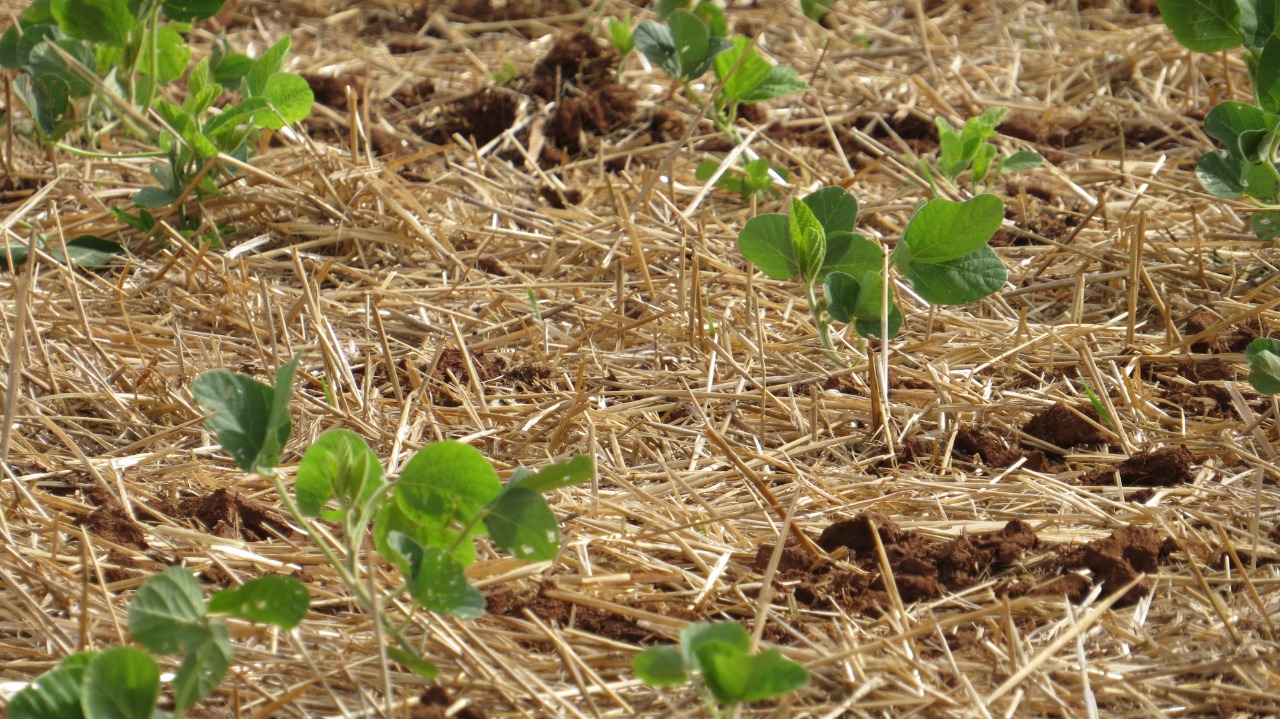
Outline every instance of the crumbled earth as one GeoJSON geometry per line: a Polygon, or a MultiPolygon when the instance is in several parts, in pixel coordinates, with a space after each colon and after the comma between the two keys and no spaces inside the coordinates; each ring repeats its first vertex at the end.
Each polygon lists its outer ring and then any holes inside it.
{"type": "Polygon", "coordinates": [[[455,713],[449,713],[448,709],[453,705],[454,700],[446,689],[440,686],[432,686],[425,689],[419,699],[419,704],[412,707],[408,715],[409,719],[484,719],[484,713],[470,706],[464,707],[455,713]]]}
{"type": "Polygon", "coordinates": [[[216,536],[247,541],[264,541],[276,536],[289,536],[294,533],[282,515],[268,509],[263,503],[240,496],[237,492],[222,487],[205,495],[186,498],[178,504],[178,515],[198,520],[216,536]]]}
{"type": "Polygon", "coordinates": [[[81,520],[80,524],[89,532],[110,542],[141,550],[148,548],[143,528],[137,524],[115,501],[103,504],[81,520]]]}
{"type": "Polygon", "coordinates": [[[1081,417],[1083,415],[1100,424],[1102,419],[1092,404],[1079,406],[1073,409],[1060,403],[1037,414],[1023,426],[1022,431],[1031,436],[1058,447],[1069,448],[1084,445],[1106,444],[1112,440],[1110,436],[1081,417]]]}
{"type": "MultiPolygon", "coordinates": [[[[633,619],[593,607],[577,606],[563,600],[546,596],[541,590],[535,594],[527,596],[518,596],[514,593],[508,592],[487,597],[488,613],[495,616],[523,617],[526,609],[543,621],[561,627],[572,627],[608,639],[633,643],[645,643],[654,639],[654,633],[643,628],[633,619]]],[[[673,607],[664,613],[670,615],[684,615],[692,620],[693,615],[673,607]]]]}
{"type": "Polygon", "coordinates": [[[1163,487],[1176,486],[1194,481],[1195,474],[1192,468],[1194,458],[1185,447],[1178,446],[1160,448],[1136,454],[1122,462],[1116,467],[1104,466],[1094,470],[1081,479],[1081,483],[1088,486],[1107,485],[1112,484],[1114,475],[1118,472],[1122,486],[1130,487],[1163,487]]]}
{"type": "MultiPolygon", "coordinates": [[[[1246,322],[1230,326],[1209,335],[1202,340],[1194,343],[1189,347],[1193,353],[1242,353],[1255,338],[1270,336],[1269,329],[1256,317],[1246,322]]],[[[1201,309],[1189,314],[1184,321],[1184,334],[1188,337],[1204,332],[1223,319],[1211,310],[1201,309]]]]}
{"type": "Polygon", "coordinates": [[[1027,451],[1005,448],[995,436],[983,430],[970,427],[961,427],[957,432],[952,448],[952,457],[964,460],[977,456],[987,465],[998,468],[1006,468],[1021,460],[1025,459],[1023,466],[1030,471],[1045,472],[1050,470],[1048,457],[1040,450],[1027,451]]]}
{"type": "MultiPolygon", "coordinates": [[[[1130,526],[1119,529],[1110,536],[1080,547],[1054,548],[1057,558],[1034,569],[1014,569],[1027,552],[1044,547],[1030,525],[1016,519],[997,531],[958,537],[946,542],[931,541],[916,532],[902,529],[886,516],[870,511],[851,519],[837,521],[826,528],[817,541],[818,546],[837,557],[846,549],[855,570],[837,569],[839,565],[820,561],[815,564],[801,547],[792,543],[784,548],[775,576],[777,586],[805,606],[820,606],[832,601],[849,611],[874,614],[884,611],[892,602],[884,580],[875,534],[879,535],[899,595],[904,603],[935,599],[947,593],[962,591],[1012,568],[1016,573],[996,586],[1000,596],[1064,595],[1073,601],[1080,601],[1100,582],[1104,592],[1117,591],[1140,574],[1154,572],[1174,548],[1173,542],[1149,527],[1130,526]]],[[[757,551],[753,569],[763,573],[775,548],[766,544],[757,551]]],[[[1131,604],[1151,589],[1145,579],[1128,592],[1120,601],[1131,604]]]]}

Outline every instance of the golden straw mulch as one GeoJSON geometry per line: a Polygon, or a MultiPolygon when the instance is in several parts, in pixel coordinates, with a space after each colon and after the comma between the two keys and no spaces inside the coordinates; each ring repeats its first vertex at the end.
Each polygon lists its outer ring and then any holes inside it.
{"type": "MultiPolygon", "coordinates": [[[[1011,271],[1007,291],[970,307],[928,309],[901,285],[905,330],[871,359],[888,364],[888,398],[875,392],[865,346],[842,334],[843,366],[823,353],[796,286],[752,273],[735,248],[737,229],[755,212],[780,211],[785,202],[759,197],[754,207],[693,180],[696,164],[728,149],[664,75],[631,56],[620,74],[636,105],[602,91],[539,97],[531,71],[556,43],[583,29],[600,38],[598,11],[566,1],[434,4],[242,1],[192,35],[202,54],[221,22],[234,48],[255,53],[291,33],[291,70],[308,74],[324,102],[302,128],[280,133],[203,213],[234,230],[222,247],[199,246],[170,231],[157,243],[122,232],[109,213],[146,181],[146,163],[78,159],[5,136],[4,242],[99,232],[128,244],[129,256],[102,272],[69,271],[46,257],[0,277],[3,430],[0,446],[0,683],[30,680],[71,652],[127,643],[127,602],[142,579],[179,561],[216,587],[274,571],[304,578],[315,608],[294,634],[235,624],[235,668],[199,716],[443,716],[416,705],[427,683],[380,659],[375,631],[303,536],[291,531],[267,482],[240,474],[205,431],[188,389],[197,372],[220,367],[264,377],[295,352],[303,353],[285,481],[310,440],[333,426],[358,431],[394,472],[425,442],[455,437],[479,447],[503,473],[584,452],[598,461],[598,481],[552,497],[566,537],[557,561],[525,565],[482,547],[471,577],[489,597],[490,615],[468,623],[417,612],[411,626],[461,716],[680,716],[704,711],[693,689],[649,690],[629,670],[641,646],[674,639],[689,621],[735,619],[812,672],[810,687],[742,716],[846,717],[1256,717],[1280,715],[1280,529],[1275,405],[1245,384],[1242,345],[1280,320],[1272,246],[1246,236],[1247,206],[1210,199],[1194,181],[1194,161],[1209,145],[1196,114],[1248,87],[1240,57],[1198,57],[1176,46],[1149,2],[837,2],[830,31],[805,20],[793,2],[729,7],[730,24],[815,87],[748,114],[751,149],[792,170],[787,195],[839,183],[862,201],[859,230],[893,244],[924,190],[916,158],[936,152],[933,117],[959,122],[997,105],[1011,108],[1001,150],[1040,149],[1047,165],[992,182],[1010,210],[998,251],[1011,271]],[[856,541],[820,554],[772,551],[791,523],[813,541],[838,524],[856,541]],[[1049,429],[1077,423],[1094,441],[1062,447],[1027,429],[1029,420],[1060,404],[1049,429]],[[1115,470],[1127,457],[1161,449],[1154,487],[1123,486],[1115,470]],[[978,564],[981,543],[1004,527],[1027,540],[1001,562],[978,564]],[[949,564],[935,576],[916,553],[945,546],[949,564]],[[1112,421],[1090,409],[1088,386],[1112,421]]],[[[610,1],[604,17],[648,11],[610,1]]],[[[378,565],[375,582],[394,589],[394,571],[378,565]]]]}

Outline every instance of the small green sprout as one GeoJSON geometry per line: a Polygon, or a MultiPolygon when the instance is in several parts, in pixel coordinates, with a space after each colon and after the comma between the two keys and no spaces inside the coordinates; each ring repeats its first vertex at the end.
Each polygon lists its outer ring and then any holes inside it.
{"type": "Polygon", "coordinates": [[[751,655],[751,638],[742,626],[734,622],[693,623],[681,632],[679,647],[668,645],[648,647],[633,660],[633,671],[645,683],[654,687],[674,686],[688,683],[694,671],[699,674],[708,697],[708,703],[718,708],[717,715],[727,716],[737,704],[747,704],[775,699],[808,685],[809,674],[802,666],[786,658],[776,649],[768,649],[751,655]]]}
{"type": "Polygon", "coordinates": [[[421,448],[403,468],[397,481],[390,481],[373,451],[361,437],[343,428],[329,429],[307,448],[297,469],[292,498],[280,482],[275,469],[292,429],[288,407],[299,356],[277,370],[274,385],[267,385],[244,375],[216,369],[199,374],[191,390],[196,401],[213,412],[205,423],[242,470],[270,478],[291,516],[304,528],[363,608],[372,614],[395,644],[387,649],[394,660],[428,679],[435,677],[435,669],[402,634],[402,626],[390,621],[384,613],[392,597],[374,596],[362,574],[365,537],[371,526],[377,553],[401,570],[403,592],[424,609],[467,619],[484,613],[486,600],[468,581],[464,570],[476,559],[473,537],[486,533],[501,550],[527,562],[552,560],[559,550],[560,533],[555,516],[542,494],[589,480],[595,473],[591,457],[579,456],[532,471],[518,467],[504,485],[489,462],[477,449],[457,441],[439,441],[421,448]],[[340,525],[342,544],[336,547],[311,527],[315,516],[340,525]]]}
{"type": "Polygon", "coordinates": [[[184,656],[172,683],[174,703],[173,716],[179,719],[201,700],[210,696],[229,670],[234,654],[226,624],[210,615],[226,615],[291,630],[298,625],[311,606],[308,591],[301,581],[291,577],[263,576],[215,593],[206,604],[200,583],[186,568],[174,567],[147,579],[135,594],[128,613],[129,632],[147,651],[126,647],[69,655],[54,669],[42,675],[13,697],[7,708],[8,719],[47,719],[51,717],[111,717],[115,719],[151,719],[170,715],[157,709],[161,680],[160,667],[151,655],[178,654],[184,656]]]}
{"type": "MultiPolygon", "coordinates": [[[[738,193],[744,201],[757,194],[776,198],[779,194],[774,187],[774,174],[784,180],[788,179],[789,173],[785,168],[772,166],[766,158],[757,158],[747,162],[739,168],[730,168],[716,179],[715,186],[728,191],[738,193]]],[[[711,179],[722,164],[714,161],[705,161],[696,168],[695,177],[700,182],[705,182],[711,179]]]]}
{"type": "Polygon", "coordinates": [[[1250,366],[1249,382],[1252,387],[1261,394],[1272,395],[1280,393],[1280,340],[1268,338],[1256,338],[1247,346],[1244,357],[1250,366]]]}
{"type": "MultiPolygon", "coordinates": [[[[950,181],[955,182],[965,170],[970,171],[970,180],[974,186],[982,186],[989,175],[996,175],[1035,168],[1042,164],[1042,157],[1034,151],[1020,151],[1006,157],[999,155],[996,146],[987,141],[996,134],[996,129],[1007,113],[1006,108],[991,108],[980,116],[968,119],[961,130],[956,130],[943,116],[935,119],[939,135],[939,154],[935,168],[950,181]]],[[[921,164],[926,176],[932,181],[928,166],[922,160],[921,164]]]]}
{"type": "Polygon", "coordinates": [[[1247,198],[1263,210],[1252,215],[1249,227],[1260,240],[1280,238],[1280,167],[1275,160],[1280,146],[1280,11],[1272,0],[1158,0],[1161,17],[1178,42],[1194,52],[1215,53],[1244,45],[1245,64],[1253,84],[1254,104],[1226,101],[1213,108],[1205,117],[1205,132],[1224,147],[1203,154],[1196,166],[1197,178],[1207,193],[1223,199],[1247,198]]]}
{"type": "MultiPolygon", "coordinates": [[[[748,221],[739,234],[738,245],[742,255],[768,276],[780,280],[799,278],[825,350],[834,353],[829,328],[832,322],[852,323],[861,336],[881,336],[885,324],[890,338],[900,330],[903,316],[886,283],[883,252],[877,243],[853,231],[859,209],[857,200],[840,187],[826,187],[790,204],[789,214],[761,214],[748,221]],[[822,282],[824,297],[817,296],[816,284],[822,282]]],[[[1004,265],[987,243],[1003,222],[1003,201],[985,193],[962,203],[937,198],[924,203],[915,211],[902,237],[888,259],[922,299],[935,305],[961,305],[987,297],[1002,287],[1008,277],[1004,265]]]]}

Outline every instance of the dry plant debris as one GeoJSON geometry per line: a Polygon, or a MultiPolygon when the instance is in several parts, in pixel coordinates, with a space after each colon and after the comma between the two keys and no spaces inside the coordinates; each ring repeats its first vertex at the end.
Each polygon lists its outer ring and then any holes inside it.
{"type": "MultiPolygon", "coordinates": [[[[277,133],[242,180],[204,203],[204,213],[235,229],[223,248],[195,246],[175,233],[151,242],[120,229],[108,211],[147,181],[146,159],[113,162],[46,152],[3,129],[0,211],[5,239],[102,233],[126,244],[128,256],[97,272],[71,271],[44,258],[0,275],[0,691],[49,669],[71,651],[123,643],[123,611],[143,578],[180,562],[217,587],[273,572],[307,581],[315,609],[293,634],[236,626],[237,667],[201,716],[405,715],[618,717],[684,715],[702,710],[694,692],[649,690],[629,673],[643,644],[672,641],[690,621],[737,619],[812,672],[808,688],[744,716],[1274,716],[1280,713],[1280,506],[1276,406],[1244,385],[1240,352],[1254,337],[1277,335],[1278,275],[1270,245],[1248,239],[1249,206],[1210,199],[1194,180],[1204,111],[1248,83],[1239,55],[1196,57],[1175,45],[1150,2],[837,1],[823,28],[786,3],[730,3],[729,21],[771,57],[796,67],[813,92],[742,112],[753,150],[791,168],[791,195],[825,184],[851,187],[864,203],[859,230],[895,241],[922,191],[914,160],[937,151],[936,116],[958,122],[996,106],[1012,108],[996,139],[1002,150],[1038,149],[1047,165],[991,185],[1009,210],[998,244],[1012,284],[982,304],[931,310],[903,295],[904,332],[888,346],[883,397],[853,342],[840,344],[852,367],[832,362],[786,284],[749,274],[733,240],[748,217],[784,207],[767,200],[758,209],[694,182],[697,163],[731,148],[643,61],[612,57],[591,8],[568,2],[236,2],[192,35],[201,54],[224,29],[232,48],[255,54],[290,34],[293,71],[308,77],[320,103],[298,133],[277,133]],[[490,614],[474,622],[413,620],[410,629],[441,668],[441,687],[380,664],[376,632],[279,512],[267,482],[242,476],[212,445],[188,390],[197,372],[220,367],[266,377],[295,351],[305,352],[285,477],[311,439],[338,425],[364,436],[394,472],[420,446],[443,437],[469,441],[505,470],[581,453],[597,458],[598,482],[557,494],[565,548],[556,561],[527,565],[482,549],[470,579],[489,596],[490,614]],[[1094,390],[1113,425],[1093,409],[1082,387],[1094,390]],[[784,534],[785,517],[818,551],[784,534]]],[[[608,1],[606,16],[644,9],[608,1]]]]}

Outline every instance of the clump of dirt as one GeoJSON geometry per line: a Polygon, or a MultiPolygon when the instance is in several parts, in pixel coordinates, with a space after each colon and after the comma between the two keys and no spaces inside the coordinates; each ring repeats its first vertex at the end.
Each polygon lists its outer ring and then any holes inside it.
{"type": "MultiPolygon", "coordinates": [[[[1142,574],[1155,571],[1176,547],[1171,539],[1162,539],[1156,530],[1148,527],[1128,526],[1117,530],[1108,537],[1085,545],[1060,557],[1056,565],[1063,570],[1085,569],[1092,573],[1095,582],[1102,582],[1104,593],[1115,592],[1142,574]]],[[[1126,593],[1118,603],[1122,605],[1131,604],[1139,600],[1151,590],[1150,581],[1144,579],[1126,593]]]]}
{"type": "Polygon", "coordinates": [[[453,705],[454,701],[446,689],[440,686],[432,686],[427,688],[419,698],[419,704],[413,706],[408,715],[410,719],[485,719],[485,714],[479,710],[471,706],[464,707],[455,713],[449,713],[448,709],[453,705]]]}
{"type": "Polygon", "coordinates": [[[1166,391],[1164,398],[1181,408],[1186,413],[1193,416],[1219,418],[1238,418],[1230,391],[1221,385],[1207,384],[1201,384],[1192,386],[1176,385],[1166,391]]]}
{"type": "MultiPolygon", "coordinates": [[[[1119,140],[1122,136],[1126,147],[1143,147],[1155,150],[1171,147],[1179,144],[1179,138],[1167,126],[1142,117],[1120,118],[1089,114],[1063,114],[1043,120],[1029,113],[1010,113],[996,129],[1002,134],[1035,143],[1043,143],[1055,148],[1064,149],[1088,143],[1095,143],[1119,140]]],[[[1049,161],[1056,162],[1058,158],[1046,156],[1049,161]]]]}
{"type": "MultiPolygon", "coordinates": [[[[145,564],[117,551],[110,551],[104,563],[100,564],[103,581],[109,584],[120,581],[137,578],[144,575],[142,571],[136,571],[145,568],[145,564]]],[[[91,576],[91,581],[97,582],[96,576],[91,576]]]]}
{"type": "Polygon", "coordinates": [[[526,362],[517,365],[506,371],[503,376],[518,383],[528,390],[540,390],[547,389],[550,385],[546,380],[553,375],[551,368],[543,363],[536,363],[526,362]]]}
{"type": "MultiPolygon", "coordinates": [[[[466,363],[461,351],[450,347],[442,350],[436,364],[433,376],[441,382],[452,382],[455,377],[460,381],[466,381],[468,374],[466,363]]],[[[491,380],[504,374],[505,364],[501,356],[480,353],[471,353],[471,362],[479,378],[482,382],[491,380]]]]}
{"type": "Polygon", "coordinates": [[[77,522],[89,532],[107,541],[141,550],[149,548],[143,528],[138,524],[113,500],[109,500],[77,522]]]}
{"type": "Polygon", "coordinates": [[[451,106],[447,112],[447,118],[432,136],[423,136],[430,140],[442,136],[446,138],[456,132],[472,138],[477,145],[485,145],[498,137],[516,122],[519,99],[513,92],[495,87],[489,87],[451,106]]]}
{"type": "Polygon", "coordinates": [[[582,203],[583,198],[581,190],[570,188],[562,190],[548,185],[542,187],[539,191],[539,195],[552,207],[556,209],[564,209],[569,205],[578,205],[582,203]]]}
{"type": "Polygon", "coordinates": [[[963,460],[978,456],[985,464],[1004,469],[1025,458],[1023,467],[1031,471],[1044,472],[1050,470],[1048,457],[1040,450],[1026,451],[1004,448],[998,438],[986,431],[969,427],[961,427],[957,432],[951,453],[952,457],[963,460]]]}
{"type": "MultiPolygon", "coordinates": [[[[936,598],[948,591],[960,591],[975,585],[989,573],[1011,563],[1038,545],[1038,539],[1029,524],[1014,520],[998,531],[960,537],[945,543],[930,542],[916,532],[903,530],[886,516],[869,512],[852,519],[837,521],[824,530],[817,543],[829,553],[841,547],[849,549],[859,572],[838,572],[824,577],[817,592],[805,588],[812,594],[828,593],[837,602],[854,612],[879,611],[889,603],[889,594],[881,570],[875,539],[878,534],[893,575],[894,585],[904,603],[936,598]]],[[[782,579],[793,579],[802,572],[793,569],[780,573],[782,579]]]]}
{"type": "Polygon", "coordinates": [[[602,46],[590,33],[580,32],[572,36],[559,39],[543,57],[535,64],[530,76],[530,92],[546,101],[555,101],[572,88],[595,88],[613,84],[613,73],[619,60],[612,48],[602,46]]]}
{"type": "Polygon", "coordinates": [[[359,87],[347,78],[308,73],[302,75],[312,90],[315,101],[339,111],[346,111],[349,107],[346,89],[351,86],[359,95],[359,87]]]}
{"type": "Polygon", "coordinates": [[[189,497],[181,501],[178,506],[179,516],[196,519],[216,536],[253,542],[264,541],[276,536],[293,536],[293,531],[284,518],[260,502],[242,497],[236,492],[222,488],[205,495],[189,497]]]}
{"type": "Polygon", "coordinates": [[[650,132],[656,142],[667,142],[676,140],[682,137],[686,128],[684,118],[677,112],[668,108],[659,107],[654,110],[650,123],[650,132]]]}
{"type": "Polygon", "coordinates": [[[900,139],[916,154],[927,154],[933,152],[938,146],[938,134],[934,120],[916,112],[895,113],[886,113],[868,112],[851,119],[853,124],[860,127],[871,137],[881,141],[890,140],[895,136],[900,139]]]}
{"type": "Polygon", "coordinates": [[[1025,424],[1022,431],[1031,436],[1058,447],[1069,448],[1081,445],[1108,444],[1112,438],[1105,432],[1083,419],[1081,415],[1101,424],[1102,420],[1096,409],[1091,404],[1079,406],[1073,409],[1061,403],[1039,413],[1025,424]]]}
{"type": "MultiPolygon", "coordinates": [[[[1203,353],[1242,353],[1255,338],[1270,336],[1270,332],[1260,319],[1256,317],[1245,323],[1233,325],[1229,328],[1212,333],[1200,341],[1192,344],[1190,348],[1192,352],[1203,353]]],[[[1197,335],[1208,330],[1223,319],[1215,313],[1206,309],[1199,309],[1190,314],[1184,319],[1186,336],[1197,335]]]]}
{"type": "Polygon", "coordinates": [[[1195,476],[1192,470],[1193,456],[1184,446],[1159,448],[1136,454],[1122,462],[1116,467],[1101,467],[1091,472],[1081,479],[1081,484],[1088,486],[1110,485],[1113,481],[1113,476],[1118,472],[1122,486],[1157,487],[1176,486],[1192,482],[1195,476]]]}

